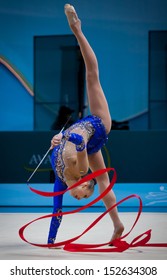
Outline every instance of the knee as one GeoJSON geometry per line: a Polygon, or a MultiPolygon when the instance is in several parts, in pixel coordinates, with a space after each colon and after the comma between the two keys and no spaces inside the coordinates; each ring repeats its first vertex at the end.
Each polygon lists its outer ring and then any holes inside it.
{"type": "Polygon", "coordinates": [[[96,178],[97,182],[97,183],[99,187],[100,192],[104,192],[106,190],[110,183],[110,180],[107,172],[101,175],[96,178]]]}

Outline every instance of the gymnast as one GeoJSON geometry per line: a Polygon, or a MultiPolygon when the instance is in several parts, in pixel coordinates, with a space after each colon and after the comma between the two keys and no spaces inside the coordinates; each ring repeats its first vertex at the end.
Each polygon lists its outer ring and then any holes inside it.
{"type": "MultiPolygon", "coordinates": [[[[88,116],[81,119],[72,125],[62,133],[60,133],[54,136],[51,141],[51,146],[53,150],[51,160],[52,158],[52,166],[56,177],[54,187],[54,192],[63,191],[77,182],[84,176],[86,175],[89,169],[93,172],[102,169],[106,168],[102,154],[101,149],[107,141],[112,122],[107,102],[99,80],[99,76],[98,63],[95,54],[81,29],[81,22],[73,6],[66,4],[64,8],[68,23],[78,42],[84,60],[86,71],[86,87],[91,115],[88,116]]],[[[75,198],[79,200],[83,198],[87,198],[92,195],[96,182],[96,180],[99,188],[99,193],[103,193],[110,183],[108,174],[107,172],[99,176],[95,179],[81,184],[77,187],[70,190],[70,194],[75,198]]],[[[111,219],[114,227],[114,231],[111,237],[111,241],[121,236],[124,229],[124,227],[119,217],[117,209],[115,206],[109,213],[111,219]]],[[[53,216],[51,220],[48,238],[48,244],[54,244],[59,226],[63,217],[60,215],[58,216],[53,216]]],[[[111,190],[103,199],[106,209],[108,209],[117,202],[113,190],[111,190]]],[[[63,195],[54,196],[54,202],[53,213],[58,213],[62,211],[62,205],[63,195]]]]}

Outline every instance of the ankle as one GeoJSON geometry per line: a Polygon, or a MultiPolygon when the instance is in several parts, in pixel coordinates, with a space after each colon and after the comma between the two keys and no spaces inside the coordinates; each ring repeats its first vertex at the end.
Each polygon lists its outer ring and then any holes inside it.
{"type": "Polygon", "coordinates": [[[114,225],[114,232],[118,232],[116,231],[120,232],[123,232],[124,230],[124,226],[122,222],[118,222],[120,223],[114,225]]]}

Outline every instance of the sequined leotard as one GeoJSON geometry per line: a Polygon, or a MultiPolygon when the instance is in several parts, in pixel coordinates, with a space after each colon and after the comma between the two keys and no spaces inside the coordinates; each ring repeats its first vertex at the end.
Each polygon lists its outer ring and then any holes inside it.
{"type": "MultiPolygon", "coordinates": [[[[64,131],[64,134],[74,132],[82,135],[82,132],[86,132],[88,141],[86,147],[88,155],[89,154],[95,153],[101,149],[104,144],[106,143],[108,138],[106,132],[105,128],[100,118],[94,115],[90,115],[78,121],[74,124],[64,131]]],[[[65,159],[72,155],[76,152],[75,145],[69,145],[67,140],[62,137],[61,144],[55,147],[52,154],[52,167],[55,173],[56,178],[54,186],[54,192],[61,191],[65,190],[67,187],[65,178],[64,174],[65,164],[65,159]]],[[[48,239],[48,243],[54,243],[57,233],[57,231],[62,219],[62,216],[56,216],[51,219],[51,221],[48,239]]],[[[53,213],[59,213],[62,209],[62,203],[63,195],[59,195],[54,197],[54,206],[53,213]]]]}

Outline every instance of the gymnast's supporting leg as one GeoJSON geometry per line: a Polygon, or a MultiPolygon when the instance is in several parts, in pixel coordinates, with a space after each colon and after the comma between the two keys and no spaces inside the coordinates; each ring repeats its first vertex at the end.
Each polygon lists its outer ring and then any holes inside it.
{"type": "MultiPolygon", "coordinates": [[[[65,11],[71,29],[76,37],[82,53],[85,64],[86,70],[86,78],[87,92],[90,109],[91,113],[101,118],[106,129],[106,132],[109,133],[111,128],[111,118],[107,102],[99,80],[99,76],[98,63],[95,54],[86,38],[83,33],[81,29],[81,23],[75,11],[72,7],[65,6],[65,11]]],[[[109,214],[113,222],[114,226],[114,232],[111,241],[121,236],[124,229],[123,225],[119,218],[117,208],[114,208],[109,214]]],[[[105,168],[105,165],[101,151],[94,154],[89,155],[89,162],[91,170],[94,171],[99,170],[105,168]]],[[[97,180],[100,193],[102,193],[108,186],[110,182],[109,177],[107,173],[97,177],[97,180]]],[[[116,203],[115,193],[111,190],[104,198],[103,200],[106,207],[108,209],[116,203]]]]}
{"type": "MultiPolygon", "coordinates": [[[[110,241],[115,240],[113,239],[119,238],[124,230],[124,227],[120,219],[118,214],[117,207],[114,207],[109,213],[109,214],[114,226],[114,232],[110,241]]],[[[99,150],[97,153],[89,155],[89,162],[92,172],[96,171],[97,170],[104,169],[106,168],[102,154],[101,150],[100,152],[99,150]]],[[[104,192],[109,185],[110,184],[110,180],[107,172],[102,175],[96,178],[99,188],[99,190],[100,194],[104,192]]],[[[107,194],[103,199],[103,201],[107,209],[111,208],[112,206],[116,204],[116,198],[114,193],[112,189],[111,191],[107,193],[107,194]]]]}

